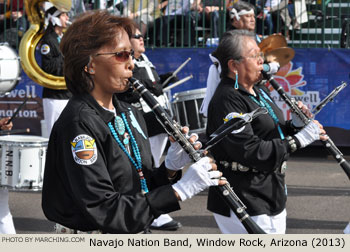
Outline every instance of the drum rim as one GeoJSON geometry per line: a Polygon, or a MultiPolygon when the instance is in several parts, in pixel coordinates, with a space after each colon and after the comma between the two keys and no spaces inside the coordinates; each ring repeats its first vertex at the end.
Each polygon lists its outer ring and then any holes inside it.
{"type": "Polygon", "coordinates": [[[198,89],[193,89],[180,92],[175,93],[173,96],[180,95],[186,95],[186,94],[188,95],[194,93],[200,93],[204,92],[204,93],[206,92],[206,88],[200,88],[198,89]]]}
{"type": "Polygon", "coordinates": [[[14,146],[18,146],[27,147],[25,146],[32,147],[39,147],[43,146],[44,147],[48,145],[48,142],[49,140],[50,139],[39,136],[31,135],[8,135],[4,136],[0,136],[0,148],[2,145],[6,146],[10,145],[14,146]],[[24,137],[25,138],[38,138],[36,142],[36,140],[29,141],[25,141],[24,137]],[[18,139],[18,141],[16,141],[12,138],[18,138],[22,137],[22,139],[18,139]],[[3,138],[8,138],[6,139],[3,138]]]}
{"type": "Polygon", "coordinates": [[[206,89],[207,88],[199,88],[201,89],[197,89],[189,90],[185,91],[176,93],[173,95],[173,103],[182,102],[197,99],[203,98],[204,100],[206,89]]]}
{"type": "MultiPolygon", "coordinates": [[[[41,185],[34,186],[30,188],[31,187],[26,186],[20,187],[19,188],[17,184],[16,186],[2,185],[0,183],[0,188],[4,188],[11,192],[41,192],[43,186],[41,185]]],[[[43,183],[41,182],[40,182],[41,184],[43,183]]]]}

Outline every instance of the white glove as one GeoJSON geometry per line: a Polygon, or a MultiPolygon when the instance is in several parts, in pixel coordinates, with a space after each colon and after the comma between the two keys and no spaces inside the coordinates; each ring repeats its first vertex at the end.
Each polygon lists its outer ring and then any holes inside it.
{"type": "Polygon", "coordinates": [[[306,125],[301,131],[296,134],[295,135],[295,136],[299,141],[301,145],[301,148],[305,147],[315,141],[320,139],[320,129],[318,125],[314,122],[312,121],[306,125]]]}
{"type": "Polygon", "coordinates": [[[191,165],[187,171],[181,179],[176,183],[172,185],[173,189],[177,192],[181,199],[183,201],[192,197],[207,188],[211,186],[218,185],[221,174],[219,171],[211,171],[212,167],[210,163],[210,159],[208,157],[204,157],[197,162],[191,165]]]}
{"type": "MultiPolygon", "coordinates": [[[[171,144],[168,150],[165,160],[165,164],[166,168],[170,170],[177,171],[183,169],[185,165],[189,164],[192,161],[189,156],[180,145],[179,143],[175,142],[171,142],[171,144]]],[[[197,141],[198,139],[198,135],[194,133],[189,136],[186,136],[187,139],[191,138],[192,136],[196,136],[195,143],[192,145],[196,144],[201,143],[197,141]]]]}

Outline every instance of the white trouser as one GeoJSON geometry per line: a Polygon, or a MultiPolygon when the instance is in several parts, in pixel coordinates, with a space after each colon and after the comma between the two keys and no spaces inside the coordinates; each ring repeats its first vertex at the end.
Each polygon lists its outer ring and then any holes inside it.
{"type": "MultiPolygon", "coordinates": [[[[252,216],[251,217],[256,223],[261,228],[268,234],[285,234],[286,230],[286,208],[280,214],[273,216],[269,216],[265,214],[262,215],[252,216]]],[[[231,217],[228,217],[214,213],[214,217],[221,232],[225,234],[247,234],[246,230],[240,221],[234,213],[230,210],[231,217]]]]}
{"type": "Polygon", "coordinates": [[[343,232],[345,233],[343,234],[350,234],[350,221],[346,227],[343,232]]]}
{"type": "Polygon", "coordinates": [[[151,137],[149,137],[149,140],[151,148],[152,155],[155,163],[154,164],[156,165],[154,165],[157,169],[160,165],[160,160],[166,146],[168,140],[168,136],[166,133],[162,133],[151,137]]]}
{"type": "Polygon", "coordinates": [[[13,222],[12,216],[10,212],[9,205],[8,190],[4,188],[0,188],[0,234],[14,234],[16,233],[15,228],[13,222]]]}
{"type": "Polygon", "coordinates": [[[47,132],[41,135],[49,137],[53,126],[55,122],[58,118],[68,102],[68,100],[62,100],[45,98],[43,100],[43,104],[44,118],[46,126],[47,132]]]}
{"type": "MultiPolygon", "coordinates": [[[[155,166],[157,169],[160,165],[160,160],[166,146],[168,140],[168,136],[165,132],[160,134],[156,135],[149,138],[150,143],[151,147],[151,150],[154,161],[155,166]]],[[[152,226],[154,226],[158,227],[163,225],[173,220],[172,219],[168,214],[163,214],[153,221],[152,226]]]]}

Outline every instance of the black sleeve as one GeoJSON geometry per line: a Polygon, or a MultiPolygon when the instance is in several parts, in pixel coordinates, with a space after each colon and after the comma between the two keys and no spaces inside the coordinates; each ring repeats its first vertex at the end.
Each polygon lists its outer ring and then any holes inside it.
{"type": "Polygon", "coordinates": [[[141,81],[150,92],[157,96],[159,96],[163,94],[163,90],[162,86],[160,82],[153,82],[149,79],[142,79],[142,81],[141,81]]]}
{"type": "Polygon", "coordinates": [[[285,124],[285,131],[288,133],[286,134],[291,136],[295,134],[301,130],[302,128],[295,127],[292,122],[292,120],[287,120],[285,124]]]}
{"type": "Polygon", "coordinates": [[[152,70],[153,76],[155,77],[155,81],[153,82],[149,77],[145,69],[146,68],[140,68],[136,66],[135,67],[133,71],[133,77],[137,79],[152,93],[157,96],[163,94],[163,90],[161,82],[159,77],[155,69],[153,67],[152,70]]]}
{"type": "Polygon", "coordinates": [[[168,172],[164,161],[159,168],[156,168],[154,169],[155,171],[152,178],[152,184],[159,186],[171,183],[172,184],[176,183],[182,176],[182,170],[177,171],[173,178],[169,178],[168,176],[168,172]]]}
{"type": "Polygon", "coordinates": [[[41,51],[42,69],[47,73],[57,76],[63,76],[63,56],[59,49],[59,43],[58,43],[56,35],[52,34],[46,35],[45,35],[42,41],[41,46],[41,51]]]}

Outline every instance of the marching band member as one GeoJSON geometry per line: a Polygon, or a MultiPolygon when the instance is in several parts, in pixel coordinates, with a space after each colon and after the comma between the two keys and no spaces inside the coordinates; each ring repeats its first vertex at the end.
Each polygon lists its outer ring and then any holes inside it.
{"type": "Polygon", "coordinates": [[[221,173],[216,170],[216,165],[206,156],[190,166],[184,176],[180,179],[182,167],[190,160],[184,151],[172,155],[175,160],[168,160],[168,154],[164,163],[157,169],[152,168],[152,159],[145,122],[141,113],[129,104],[118,100],[114,94],[124,92],[129,89],[129,79],[132,75],[133,68],[131,39],[133,27],[130,19],[114,16],[105,11],[85,12],[68,28],[61,42],[61,48],[64,58],[64,73],[67,86],[73,95],[52,130],[47,151],[42,197],[42,205],[44,213],[48,219],[57,223],[56,233],[100,232],[105,233],[136,233],[144,231],[160,215],[180,209],[178,201],[187,199],[212,185],[218,185],[221,173]],[[180,162],[173,162],[181,155],[180,162]]]}
{"type": "MultiPolygon", "coordinates": [[[[9,208],[9,195],[8,190],[9,189],[0,187],[0,234],[14,234],[16,233],[15,228],[13,223],[13,219],[9,208]]],[[[11,121],[8,125],[7,123],[10,119],[10,117],[8,117],[0,119],[0,126],[1,130],[11,130],[13,126],[13,124],[11,121]]]]}
{"type": "MultiPolygon", "coordinates": [[[[233,29],[243,30],[247,30],[253,32],[255,31],[256,20],[255,19],[254,6],[251,4],[243,1],[239,1],[233,5],[232,9],[230,13],[230,18],[233,29]]],[[[219,62],[214,53],[208,55],[213,63],[210,67],[207,80],[207,87],[205,96],[202,104],[200,109],[200,113],[207,117],[208,106],[212,97],[220,81],[221,68],[219,62]]],[[[269,73],[272,74],[276,73],[279,69],[279,62],[269,62],[265,64],[268,70],[269,68],[269,73]]],[[[257,43],[262,42],[260,38],[257,34],[255,37],[257,43]]]]}
{"type": "MultiPolygon", "coordinates": [[[[137,78],[155,97],[165,110],[171,109],[168,106],[168,100],[166,94],[163,93],[163,88],[162,83],[172,74],[169,73],[159,76],[153,64],[152,64],[144,53],[145,51],[143,36],[138,28],[136,26],[135,28],[130,41],[134,51],[134,56],[133,63],[134,61],[133,77],[137,78]]],[[[160,160],[165,149],[168,140],[168,136],[161,124],[157,120],[155,115],[151,110],[148,105],[140,101],[140,95],[132,89],[129,89],[127,93],[117,94],[117,97],[121,100],[132,104],[144,112],[143,114],[146,124],[148,132],[152,155],[154,160],[154,165],[156,169],[160,166],[160,160]]],[[[151,228],[163,230],[176,230],[181,227],[181,223],[174,220],[167,214],[163,214],[152,223],[151,228]]],[[[172,78],[170,82],[176,81],[176,78],[172,78]]]]}
{"type": "MultiPolygon", "coordinates": [[[[222,68],[221,81],[210,102],[208,110],[207,135],[211,134],[226,121],[242,114],[251,112],[259,107],[265,107],[269,113],[257,117],[253,122],[231,134],[212,148],[212,153],[218,165],[218,169],[222,171],[238,196],[247,207],[247,212],[266,233],[285,233],[286,225],[286,194],[285,177],[286,161],[291,153],[298,149],[306,146],[319,139],[326,140],[325,132],[322,126],[317,121],[313,121],[299,131],[297,121],[292,122],[284,120],[282,111],[277,107],[265,86],[254,85],[261,80],[264,59],[255,39],[255,34],[246,30],[233,30],[224,34],[215,53],[222,68]]],[[[216,221],[222,233],[247,233],[238,219],[216,192],[210,188],[208,198],[208,209],[213,212],[216,221]]],[[[299,103],[304,112],[311,115],[306,106],[299,103]]]]}
{"type": "MultiPolygon", "coordinates": [[[[63,30],[67,28],[67,22],[69,19],[68,14],[59,10],[50,3],[45,3],[49,6],[45,13],[45,22],[47,26],[41,41],[41,48],[40,50],[42,62],[42,69],[47,73],[57,76],[63,76],[63,57],[60,51],[59,46],[61,40],[63,36],[63,30]]],[[[68,90],[58,90],[44,87],[42,95],[43,101],[44,120],[45,120],[47,131],[47,136],[49,136],[53,125],[66,105],[71,95],[68,90]]]]}

